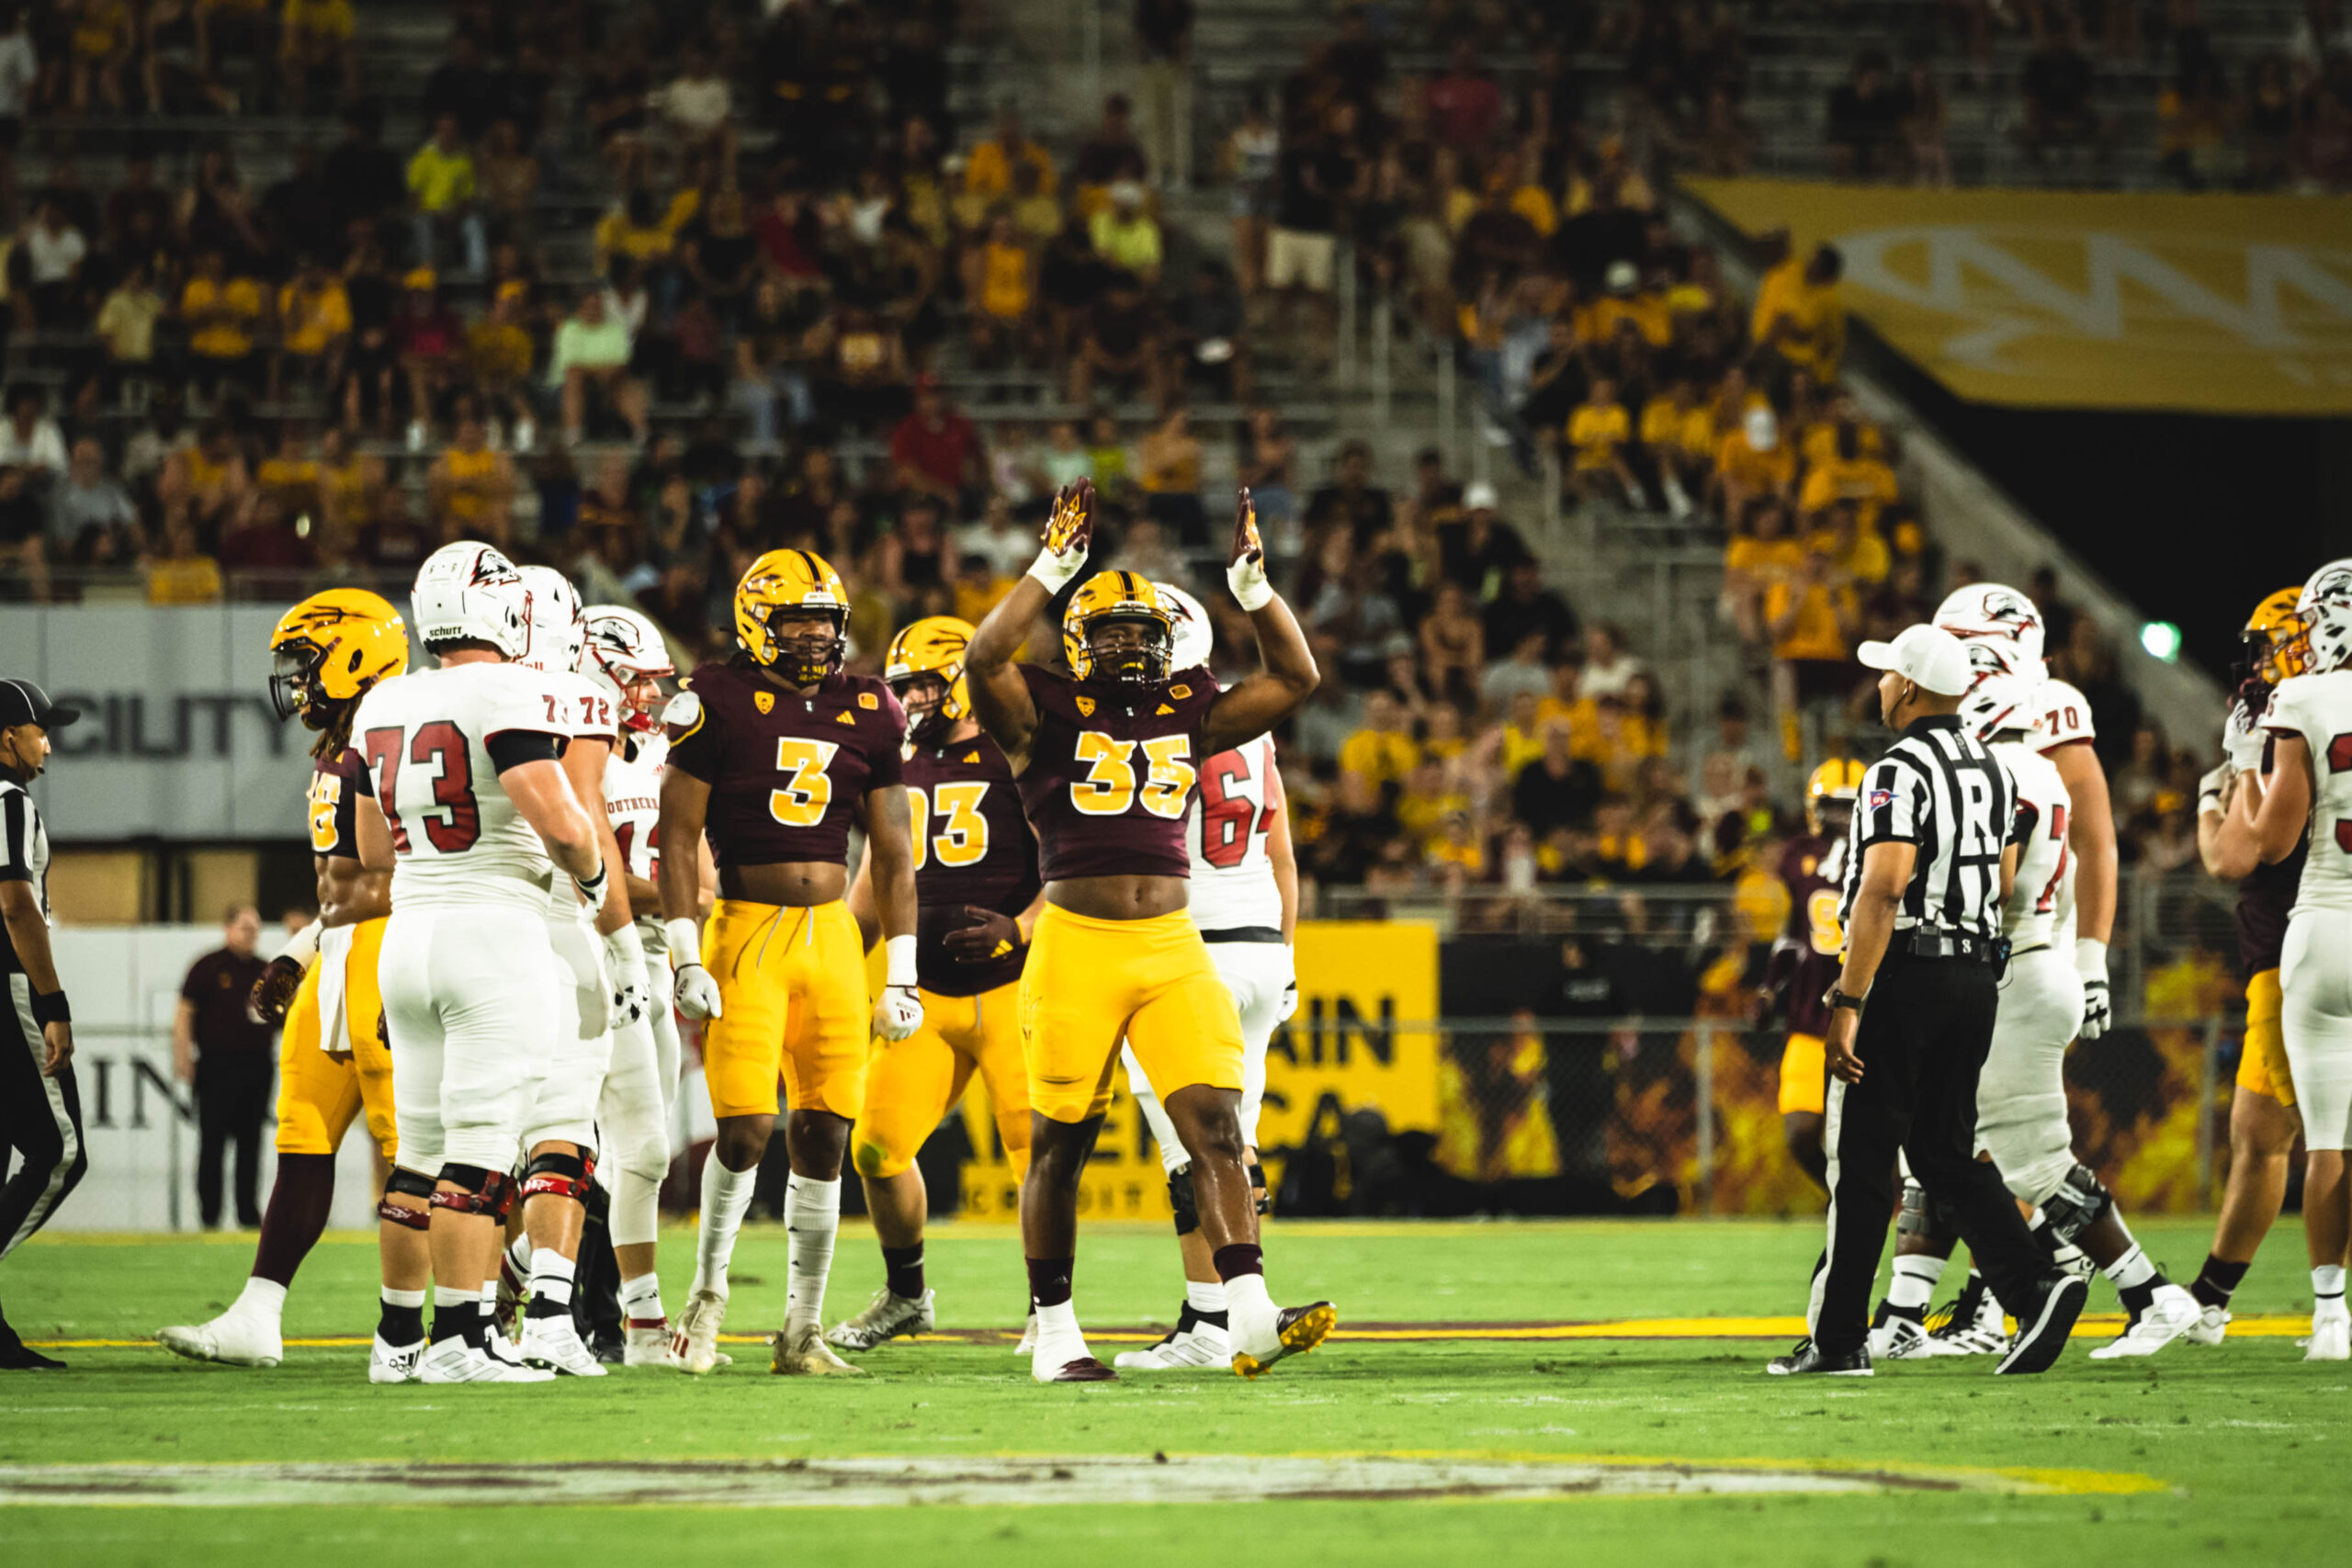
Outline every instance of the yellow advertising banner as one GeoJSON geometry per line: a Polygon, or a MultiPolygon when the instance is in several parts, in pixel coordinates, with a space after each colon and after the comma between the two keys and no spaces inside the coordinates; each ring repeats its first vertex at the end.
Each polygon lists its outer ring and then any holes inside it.
{"type": "MultiPolygon", "coordinates": [[[[1300,1144],[1320,1108],[1379,1110],[1393,1131],[1438,1129],[1438,1037],[1425,1026],[1438,1012],[1438,938],[1433,928],[1405,924],[1306,921],[1297,927],[1295,950],[1300,990],[1299,1009],[1272,1039],[1259,1142],[1268,1151],[1300,1144]]],[[[1127,1089],[1124,1073],[1118,1073],[1103,1129],[1081,1186],[1080,1217],[1166,1220],[1170,1213],[1157,1149],[1127,1089]]],[[[967,1091],[961,1112],[976,1156],[963,1167],[962,1218],[1007,1221],[1017,1220],[1018,1185],[993,1126],[984,1093],[967,1091]]],[[[1279,1181],[1279,1158],[1269,1161],[1269,1179],[1279,1181]]]]}
{"type": "Polygon", "coordinates": [[[2001,404],[2258,414],[2338,415],[2352,412],[2352,201],[2321,197],[2000,191],[1936,191],[1770,181],[1701,179],[1686,187],[1748,235],[1785,227],[1801,250],[1826,240],[1843,253],[1847,307],[1961,398],[2001,404]]]}

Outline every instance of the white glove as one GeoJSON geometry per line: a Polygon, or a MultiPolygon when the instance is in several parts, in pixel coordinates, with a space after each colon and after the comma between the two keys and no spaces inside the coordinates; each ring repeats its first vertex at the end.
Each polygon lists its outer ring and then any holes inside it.
{"type": "Polygon", "coordinates": [[[1247,487],[1239,491],[1231,558],[1226,570],[1228,587],[1243,611],[1253,614],[1275,596],[1267,576],[1263,547],[1255,522],[1254,502],[1247,487]]]}
{"type": "Polygon", "coordinates": [[[921,1027],[924,1016],[917,987],[915,936],[909,935],[886,938],[886,984],[872,1010],[872,1028],[887,1041],[897,1042],[908,1038],[921,1027]]]}
{"type": "Polygon", "coordinates": [[[1094,493],[1091,479],[1081,479],[1057,492],[1047,525],[1041,552],[1026,574],[1039,581],[1050,594],[1058,594],[1084,570],[1090,550],[1094,493]]]}
{"type": "Polygon", "coordinates": [[[2075,945],[2075,964],[2084,987],[2085,1007],[2077,1035],[2080,1040],[2094,1040],[2103,1035],[2113,1024],[2113,1013],[2107,962],[2108,943],[2089,939],[2078,939],[2075,945]]]}
{"type": "Polygon", "coordinates": [[[2260,767],[2266,746],[2266,736],[2256,726],[2256,716],[2244,701],[2234,704],[2225,725],[2222,739],[2225,754],[2232,767],[2238,772],[2252,772],[2260,767]]]}
{"type": "Polygon", "coordinates": [[[676,967],[673,996],[679,1010],[690,1019],[715,1019],[722,1016],[721,997],[715,979],[700,963],[699,926],[693,919],[680,917],[665,923],[666,942],[676,967]]]}
{"type": "Polygon", "coordinates": [[[632,922],[603,936],[602,942],[611,997],[607,1025],[616,1031],[641,1022],[649,1016],[653,1003],[646,983],[646,957],[640,934],[632,922]]]}

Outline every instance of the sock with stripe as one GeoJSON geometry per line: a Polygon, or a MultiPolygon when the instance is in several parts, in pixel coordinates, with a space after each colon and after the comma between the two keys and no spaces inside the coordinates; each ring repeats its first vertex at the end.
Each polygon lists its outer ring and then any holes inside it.
{"type": "Polygon", "coordinates": [[[651,1327],[662,1324],[667,1320],[661,1298],[658,1273],[649,1273],[622,1281],[619,1294],[626,1324],[630,1327],[651,1327]]]}
{"type": "Polygon", "coordinates": [[[2341,1312],[2344,1306],[2346,1269],[2339,1265],[2322,1265],[2311,1268],[2311,1277],[2315,1311],[2341,1312]]]}
{"type": "Polygon", "coordinates": [[[2189,1288],[2201,1305],[2225,1308],[2250,1267],[2250,1262],[2232,1262],[2209,1254],[2198,1276],[2189,1288]]]}
{"type": "Polygon", "coordinates": [[[915,1300],[921,1298],[925,1287],[923,1244],[919,1240],[907,1247],[884,1247],[880,1249],[886,1267],[886,1283],[891,1293],[904,1300],[915,1300]]]}
{"type": "Polygon", "coordinates": [[[1227,1327],[1227,1291],[1224,1282],[1187,1281],[1186,1306],[1193,1323],[1209,1325],[1221,1328],[1227,1327]]]}
{"type": "Polygon", "coordinates": [[[376,1334],[388,1345],[398,1347],[412,1345],[425,1337],[422,1312],[426,1292],[421,1290],[398,1290],[384,1286],[380,1291],[379,1319],[376,1334]]]}
{"type": "Polygon", "coordinates": [[[1886,1302],[1891,1311],[1922,1321],[1948,1259],[1925,1254],[1895,1257],[1886,1302]]]}
{"type": "Polygon", "coordinates": [[[470,1343],[481,1344],[482,1320],[478,1292],[435,1286],[433,1292],[435,1308],[430,1337],[435,1345],[452,1337],[466,1337],[470,1343]]]}
{"type": "Polygon", "coordinates": [[[2128,1249],[2103,1271],[2117,1287],[2119,1297],[2134,1321],[2152,1303],[2154,1288],[2164,1280],[2135,1241],[2128,1249]]]}
{"type": "Polygon", "coordinates": [[[570,1317],[575,1276],[575,1263],[552,1248],[534,1248],[530,1257],[529,1288],[530,1297],[526,1312],[527,1319],[570,1317]]]}

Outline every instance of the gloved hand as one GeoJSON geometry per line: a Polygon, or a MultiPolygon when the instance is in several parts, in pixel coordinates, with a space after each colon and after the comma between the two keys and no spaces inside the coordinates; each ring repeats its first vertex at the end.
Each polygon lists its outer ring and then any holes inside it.
{"type": "Polygon", "coordinates": [[[652,1002],[646,981],[646,964],[641,936],[633,924],[626,924],[602,938],[610,997],[607,1025],[615,1031],[641,1022],[650,1015],[652,1002]]]}
{"type": "Polygon", "coordinates": [[[719,990],[714,978],[699,962],[689,959],[677,967],[674,985],[674,999],[679,1010],[690,1019],[718,1019],[723,1011],[719,990]]]}
{"type": "Polygon", "coordinates": [[[252,987],[248,1000],[250,1014],[255,1021],[274,1025],[282,1023],[305,974],[304,964],[281,954],[272,959],[252,987]]]}
{"type": "Polygon", "coordinates": [[[2266,736],[2257,727],[2258,717],[2249,704],[2241,698],[2233,707],[2225,725],[2222,738],[2225,755],[2235,772],[2252,772],[2260,767],[2266,748],[2266,736]]]}
{"type": "Polygon", "coordinates": [[[1091,479],[1083,478],[1057,491],[1044,537],[1044,547],[1026,574],[1037,580],[1051,593],[1060,593],[1084,569],[1089,552],[1096,496],[1091,479]]]}
{"type": "Polygon", "coordinates": [[[1262,543],[1255,520],[1254,502],[1248,487],[1242,487],[1238,493],[1236,522],[1227,576],[1230,591],[1244,612],[1255,613],[1275,596],[1267,576],[1262,543]]]}
{"type": "Polygon", "coordinates": [[[2107,962],[2108,943],[2088,939],[2078,939],[2075,947],[2075,964],[2084,985],[2085,1008],[2077,1036],[2081,1041],[2100,1038],[2113,1024],[2113,1012],[2107,962]]]}
{"type": "Polygon", "coordinates": [[[887,1041],[895,1042],[909,1038],[922,1023],[923,1010],[917,990],[917,940],[911,933],[886,938],[886,984],[872,1010],[872,1028],[887,1041]]]}

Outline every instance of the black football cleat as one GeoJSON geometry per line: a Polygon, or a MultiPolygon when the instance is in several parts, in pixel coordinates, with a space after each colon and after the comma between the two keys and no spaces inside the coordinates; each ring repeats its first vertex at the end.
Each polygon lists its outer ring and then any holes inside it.
{"type": "Polygon", "coordinates": [[[1871,1377],[1874,1375],[1867,1345],[1858,1346],[1844,1353],[1826,1356],[1811,1338],[1800,1339],[1791,1351],[1770,1361],[1767,1367],[1768,1374],[1775,1376],[1818,1375],[1851,1377],[1871,1377]]]}
{"type": "Polygon", "coordinates": [[[2018,1333],[2009,1352],[1995,1369],[1996,1374],[2030,1375],[2044,1371],[2057,1361],[2086,1300],[2087,1288],[2084,1279],[2069,1272],[2056,1272],[2045,1278],[2039,1286],[2037,1299],[2030,1313],[2019,1314],[2018,1333]]]}

